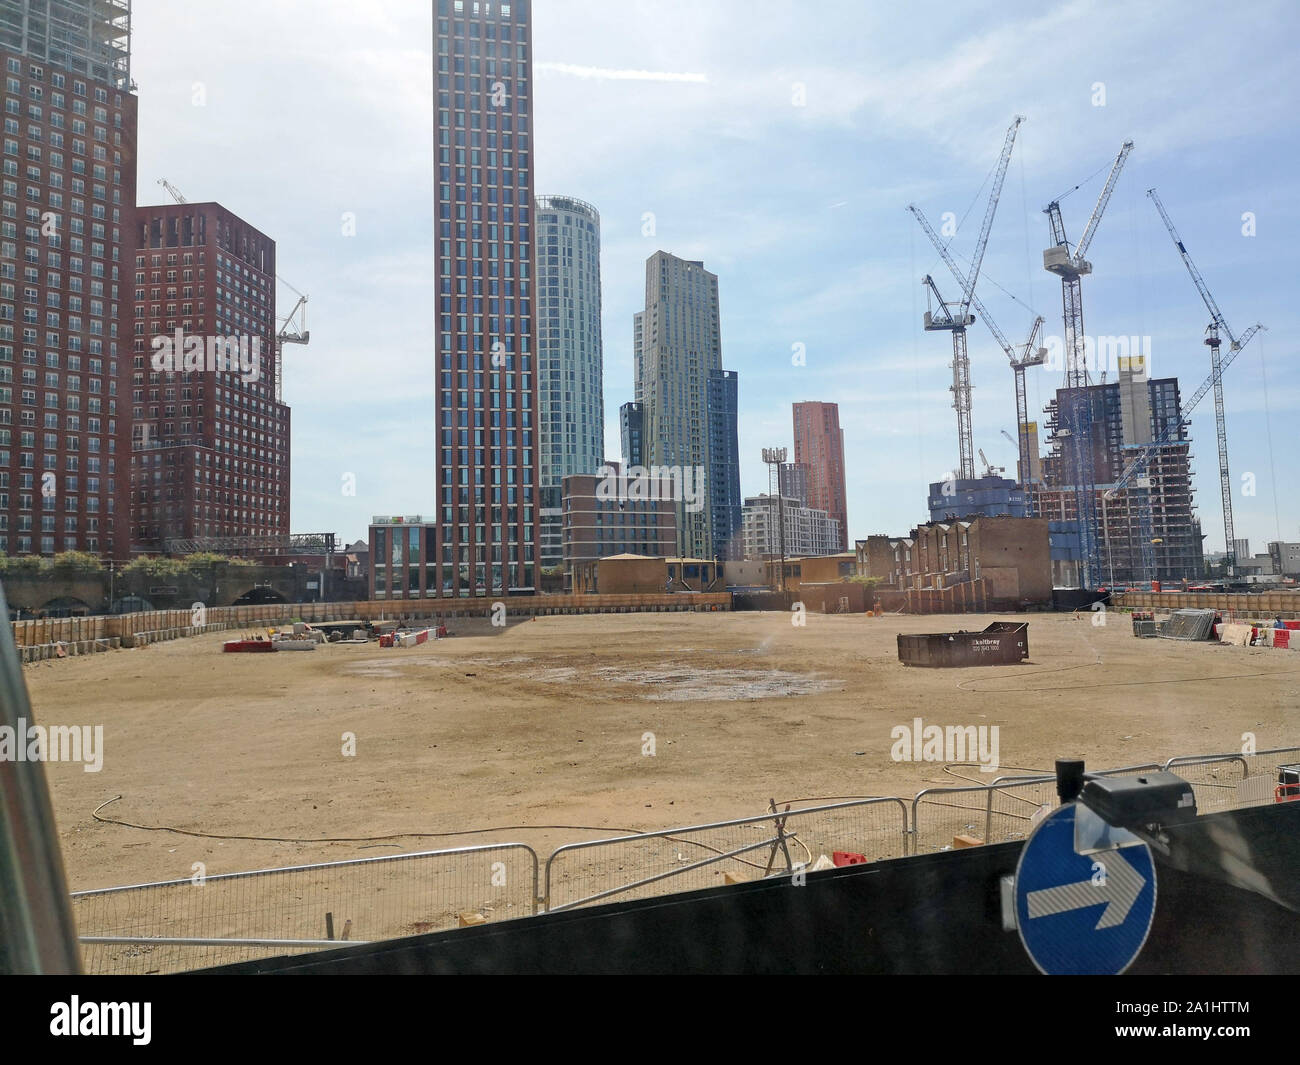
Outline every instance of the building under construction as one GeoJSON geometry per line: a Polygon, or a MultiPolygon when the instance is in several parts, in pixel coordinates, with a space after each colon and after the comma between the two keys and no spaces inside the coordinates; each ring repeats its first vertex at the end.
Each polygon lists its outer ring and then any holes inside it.
{"type": "MultiPolygon", "coordinates": [[[[1078,520],[1074,470],[1078,468],[1070,425],[1087,425],[1088,435],[1082,446],[1087,447],[1095,477],[1094,495],[1098,533],[1099,578],[1110,585],[1144,581],[1146,573],[1163,582],[1199,578],[1203,571],[1203,545],[1200,523],[1195,514],[1189,437],[1183,419],[1177,378],[1147,379],[1142,358],[1121,359],[1120,381],[1059,390],[1046,409],[1050,451],[1042,461],[1043,484],[1035,486],[1035,513],[1054,522],[1078,520]],[[1153,448],[1144,476],[1115,493],[1114,486],[1140,451],[1169,431],[1169,441],[1153,448]],[[1073,404],[1085,405],[1084,417],[1071,418],[1073,404]],[[1145,528],[1142,509],[1150,498],[1150,526],[1145,528]]],[[[1056,584],[1072,583],[1067,567],[1057,567],[1056,584]]]]}

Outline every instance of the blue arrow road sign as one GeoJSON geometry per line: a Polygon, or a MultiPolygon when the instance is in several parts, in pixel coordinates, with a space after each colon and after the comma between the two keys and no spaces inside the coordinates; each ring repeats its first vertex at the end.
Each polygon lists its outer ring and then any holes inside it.
{"type": "Polygon", "coordinates": [[[1117,974],[1123,972],[1142,950],[1152,923],[1156,897],[1155,866],[1146,843],[1082,856],[1075,851],[1075,803],[1060,807],[1041,822],[1027,840],[1020,857],[1015,877],[1015,898],[1019,935],[1036,968],[1047,974],[1117,974]]]}

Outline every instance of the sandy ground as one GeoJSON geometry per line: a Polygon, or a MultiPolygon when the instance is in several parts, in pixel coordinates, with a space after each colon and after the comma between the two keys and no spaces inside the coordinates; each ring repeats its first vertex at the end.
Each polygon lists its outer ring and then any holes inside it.
{"type": "Polygon", "coordinates": [[[412,649],[331,645],[306,654],[222,655],[222,634],[25,667],[35,720],[45,725],[104,725],[104,761],[98,774],[66,762],[47,767],[71,888],[79,889],[185,877],[202,861],[209,874],[508,840],[528,842],[542,854],[562,842],[761,813],[770,799],[913,794],[927,785],[957,783],[941,763],[893,762],[891,729],[920,717],[926,725],[999,725],[1002,769],[1048,769],[1057,756],[1078,756],[1096,769],[1240,748],[1242,732],[1255,732],[1261,749],[1300,741],[1300,653],[1134,638],[1124,615],[1096,627],[1089,616],[1028,615],[1031,661],[1018,666],[931,670],[904,667],[896,661],[896,633],[982,627],[992,618],[917,618],[810,615],[801,629],[780,613],[551,616],[494,630],[479,622],[460,622],[451,638],[412,649]],[[143,824],[218,834],[320,839],[428,832],[385,842],[284,842],[212,839],[96,823],[91,810],[118,795],[103,815],[143,824]],[[345,733],[355,734],[355,756],[344,756],[345,733]]]}

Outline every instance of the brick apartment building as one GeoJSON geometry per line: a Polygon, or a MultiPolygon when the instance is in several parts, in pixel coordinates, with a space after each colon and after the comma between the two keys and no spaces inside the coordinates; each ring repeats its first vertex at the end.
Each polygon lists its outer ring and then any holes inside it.
{"type": "Polygon", "coordinates": [[[839,541],[835,548],[840,551],[847,550],[848,534],[843,432],[838,420],[838,403],[800,402],[793,404],[794,463],[807,466],[807,506],[824,512],[839,523],[839,541]]]}
{"type": "Polygon", "coordinates": [[[981,515],[969,521],[933,522],[918,526],[906,537],[875,535],[856,542],[857,571],[862,576],[880,578],[884,589],[940,588],[970,580],[984,580],[987,599],[991,605],[1015,607],[1028,603],[1037,605],[1050,602],[1052,595],[1052,572],[1047,519],[981,515]]]}
{"type": "Polygon", "coordinates": [[[134,317],[131,393],[134,434],[131,461],[131,515],[136,550],[164,551],[169,541],[224,537],[281,537],[289,534],[289,409],[280,401],[276,362],[275,241],[215,202],[138,207],[132,228],[134,317]],[[174,346],[178,329],[190,344],[213,340],[203,350],[176,354],[175,369],[157,369],[163,339],[174,346]],[[235,369],[214,356],[233,354],[230,342],[238,344],[243,363],[235,369]]]}
{"type": "MultiPolygon", "coordinates": [[[[593,559],[625,554],[665,557],[675,555],[677,540],[676,505],[671,499],[600,498],[602,477],[597,475],[571,475],[564,478],[562,504],[562,557],[566,572],[572,574],[574,565],[593,559]]],[[[619,464],[607,463],[608,468],[616,474],[619,464]]]]}
{"type": "MultiPolygon", "coordinates": [[[[374,516],[369,527],[369,599],[414,599],[434,597],[440,595],[436,523],[426,521],[419,515],[401,516],[374,516]]],[[[443,582],[450,588],[450,573],[445,573],[443,582]]]]}
{"type": "Polygon", "coordinates": [[[65,0],[43,18],[27,17],[8,3],[0,13],[0,56],[5,74],[0,216],[0,554],[46,554],[76,549],[124,559],[129,554],[128,471],[130,425],[126,399],[129,368],[122,345],[131,328],[132,307],[122,286],[136,192],[137,101],[130,88],[129,5],[122,0],[65,0]]]}

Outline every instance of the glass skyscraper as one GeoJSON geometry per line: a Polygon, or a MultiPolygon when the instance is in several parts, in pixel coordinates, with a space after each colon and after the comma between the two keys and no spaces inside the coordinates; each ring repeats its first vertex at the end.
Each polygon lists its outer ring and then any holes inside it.
{"type": "Polygon", "coordinates": [[[634,316],[635,401],[641,404],[642,461],[645,465],[680,469],[702,484],[702,505],[697,507],[678,502],[678,548],[681,556],[714,559],[727,557],[724,546],[740,529],[740,501],[736,444],[736,377],[722,369],[717,275],[707,271],[701,261],[684,260],[660,250],[647,260],[645,310],[634,316]]]}
{"type": "Polygon", "coordinates": [[[595,473],[604,462],[603,362],[602,351],[600,260],[600,217],[594,206],[567,196],[543,196],[536,199],[536,316],[538,336],[539,425],[542,540],[541,559],[544,566],[559,566],[563,560],[560,544],[561,494],[565,476],[595,473]]]}

